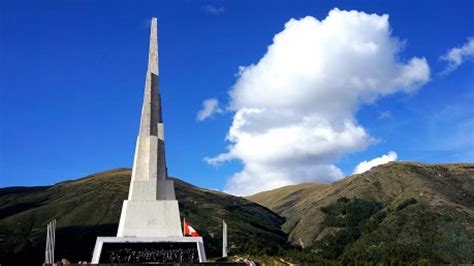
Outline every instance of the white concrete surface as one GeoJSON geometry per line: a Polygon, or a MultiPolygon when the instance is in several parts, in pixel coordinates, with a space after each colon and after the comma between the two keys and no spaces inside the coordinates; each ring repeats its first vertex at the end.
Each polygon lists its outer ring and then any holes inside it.
{"type": "Polygon", "coordinates": [[[123,204],[121,216],[117,236],[120,237],[126,236],[143,237],[163,237],[182,236],[181,224],[180,219],[178,203],[177,201],[164,200],[146,201],[134,201],[126,200],[123,204]]]}
{"type": "Polygon", "coordinates": [[[157,20],[153,17],[151,28],[150,37],[149,58],[139,132],[137,139],[128,200],[124,201],[117,236],[157,237],[182,236],[179,208],[175,195],[174,182],[168,178],[165,156],[164,129],[161,112],[161,104],[159,92],[158,50],[157,33],[157,20]]]}

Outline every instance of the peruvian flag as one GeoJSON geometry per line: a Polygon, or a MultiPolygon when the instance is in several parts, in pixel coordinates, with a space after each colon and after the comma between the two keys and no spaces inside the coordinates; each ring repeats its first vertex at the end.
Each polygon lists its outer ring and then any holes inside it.
{"type": "Polygon", "coordinates": [[[184,233],[185,236],[200,237],[199,233],[184,219],[183,223],[184,231],[183,229],[184,233]]]}

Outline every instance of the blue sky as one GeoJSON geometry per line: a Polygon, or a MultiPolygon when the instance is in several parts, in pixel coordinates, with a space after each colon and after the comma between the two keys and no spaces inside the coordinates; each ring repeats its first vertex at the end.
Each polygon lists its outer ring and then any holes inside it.
{"type": "Polygon", "coordinates": [[[390,34],[402,41],[402,51],[396,54],[397,59],[406,64],[412,57],[425,58],[430,71],[429,80],[410,93],[397,92],[378,98],[375,102],[358,104],[354,114],[355,120],[375,141],[363,148],[343,153],[331,162],[347,176],[361,162],[395,151],[399,160],[433,163],[474,162],[474,110],[472,106],[474,99],[474,67],[471,54],[464,57],[462,64],[448,73],[443,73],[449,63],[439,58],[451,49],[463,46],[474,33],[474,1],[334,1],[136,1],[132,4],[116,2],[112,5],[99,1],[72,1],[1,1],[0,9],[0,186],[45,185],[119,167],[131,167],[139,119],[146,67],[150,16],[157,16],[159,21],[160,70],[169,174],[202,187],[228,189],[229,178],[242,172],[242,158],[237,157],[216,167],[205,162],[204,158],[226,153],[231,142],[225,139],[237,109],[231,109],[204,121],[197,121],[196,116],[205,99],[216,98],[224,110],[232,101],[228,94],[239,79],[239,67],[258,63],[265,54],[275,35],[284,30],[286,21],[311,16],[322,22],[333,8],[389,15],[390,34]]]}

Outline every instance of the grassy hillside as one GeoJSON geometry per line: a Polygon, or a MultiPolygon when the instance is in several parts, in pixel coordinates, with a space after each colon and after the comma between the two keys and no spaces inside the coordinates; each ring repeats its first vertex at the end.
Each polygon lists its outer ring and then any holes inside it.
{"type": "MultiPolygon", "coordinates": [[[[22,265],[40,265],[44,259],[44,253],[46,224],[53,219],[57,219],[56,260],[64,257],[73,262],[84,260],[90,261],[96,236],[112,236],[116,235],[122,203],[127,197],[131,172],[127,169],[118,169],[89,176],[78,180],[59,183],[53,186],[33,187],[16,187],[0,189],[0,265],[18,264],[20,260],[22,265]]],[[[179,180],[175,180],[176,193],[180,204],[180,211],[203,236],[208,257],[219,256],[221,251],[222,219],[227,221],[229,233],[229,245],[232,249],[231,253],[250,253],[275,254],[280,247],[285,247],[287,236],[279,227],[284,223],[284,219],[266,208],[242,198],[236,197],[215,191],[198,188],[179,180]]]]}
{"type": "Polygon", "coordinates": [[[336,259],[347,262],[355,260],[364,261],[395,261],[416,262],[420,261],[443,262],[474,262],[474,164],[430,165],[414,163],[403,163],[397,162],[376,167],[366,173],[350,176],[330,185],[304,184],[289,186],[256,194],[247,198],[271,209],[288,219],[282,227],[289,235],[289,239],[318,255],[330,259],[336,259]]]}

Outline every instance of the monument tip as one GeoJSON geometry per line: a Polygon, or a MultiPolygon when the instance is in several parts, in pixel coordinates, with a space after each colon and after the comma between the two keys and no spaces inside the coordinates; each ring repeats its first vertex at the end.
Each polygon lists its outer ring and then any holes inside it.
{"type": "Polygon", "coordinates": [[[152,17],[150,31],[150,36],[149,55],[148,70],[156,75],[159,75],[158,58],[158,38],[157,19],[156,17],[152,17]]]}

